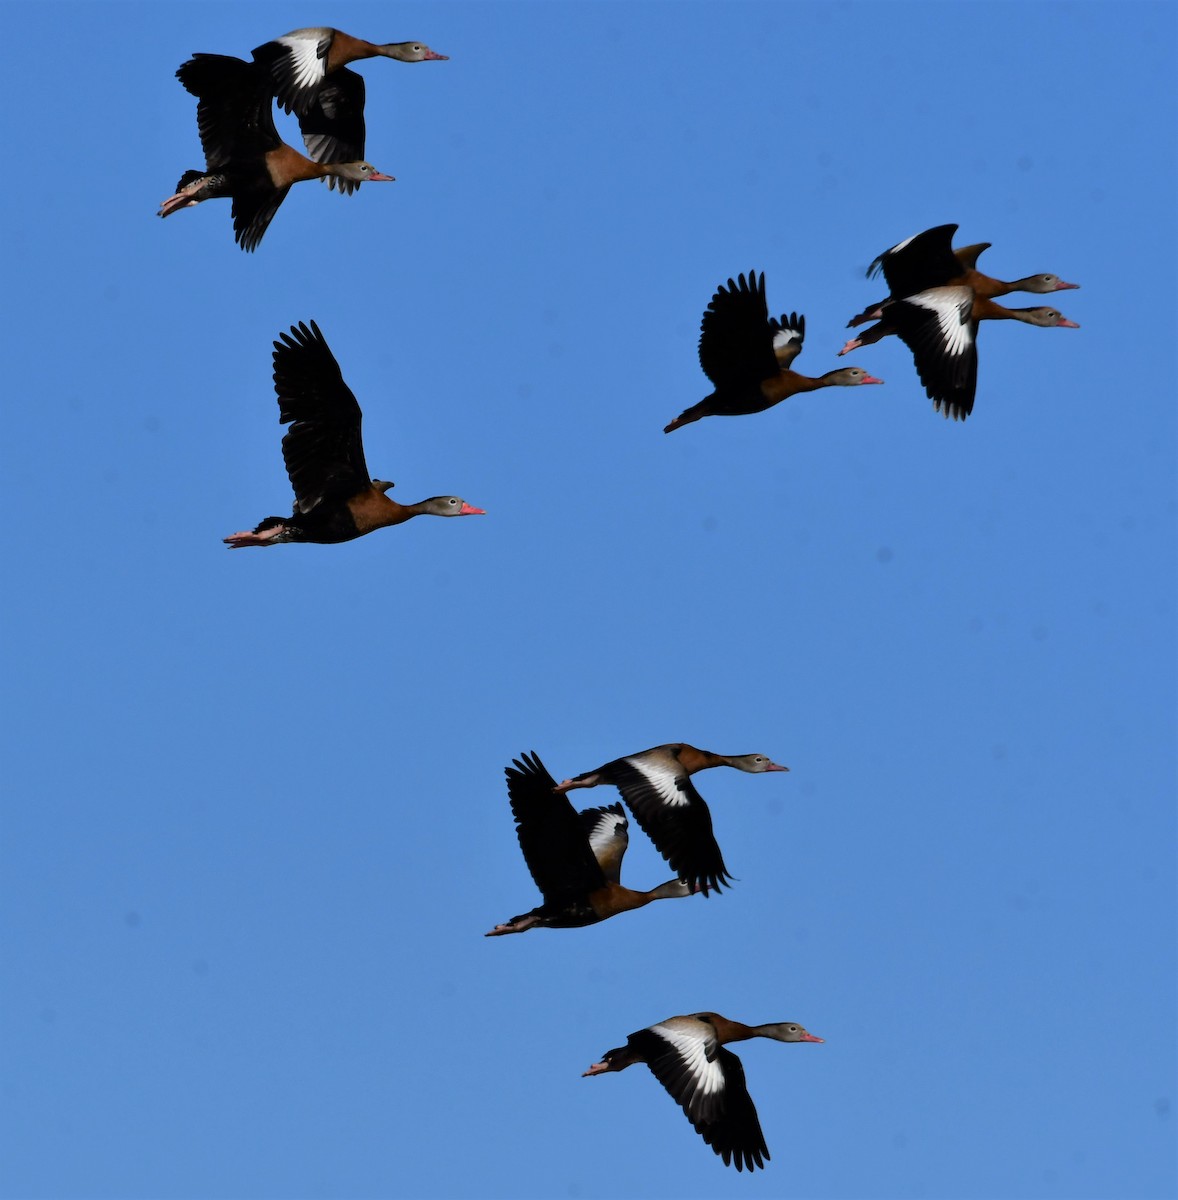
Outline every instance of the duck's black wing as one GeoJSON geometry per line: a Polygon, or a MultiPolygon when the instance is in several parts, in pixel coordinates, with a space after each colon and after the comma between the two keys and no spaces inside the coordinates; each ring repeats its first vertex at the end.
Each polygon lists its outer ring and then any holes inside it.
{"type": "Polygon", "coordinates": [[[599,781],[615,785],[640,826],[679,877],[698,888],[706,896],[710,890],[720,891],[730,878],[714,835],[709,808],[686,772],[676,762],[661,755],[649,753],[613,761],[598,769],[599,781]]]}
{"type": "MultiPolygon", "coordinates": [[[[363,161],[366,133],[364,117],[365,87],[363,77],[343,67],[329,75],[318,89],[304,114],[298,118],[308,156],[320,164],[363,161]]],[[[328,175],[325,180],[330,188],[349,194],[359,188],[359,182],[328,175]]]]}
{"type": "Polygon", "coordinates": [[[176,75],[184,87],[198,99],[197,119],[198,129],[208,168],[213,170],[235,163],[263,160],[266,153],[282,145],[274,124],[271,88],[266,74],[255,64],[229,56],[199,53],[177,69],[176,75]]]}
{"type": "Polygon", "coordinates": [[[718,1045],[714,1036],[703,1023],[691,1018],[674,1018],[630,1036],[628,1044],[638,1050],[657,1079],[678,1103],[700,1136],[727,1165],[734,1165],[737,1170],[761,1168],[770,1156],[754,1105],[747,1088],[743,1067],[737,1055],[718,1045]]]}
{"type": "Polygon", "coordinates": [[[522,853],[534,881],[548,906],[561,907],[582,902],[588,894],[605,886],[606,877],[592,850],[581,819],[565,795],[555,792],[556,782],[538,757],[533,753],[524,754],[506,769],[508,793],[522,853]]]}
{"type": "Polygon", "coordinates": [[[345,501],[371,486],[361,438],[362,412],[318,326],[313,320],[309,326],[301,322],[274,342],[274,383],[280,407],[280,423],[292,425],[282,440],[283,456],[296,498],[295,512],[307,513],[325,501],[345,501]]]}
{"type": "Polygon", "coordinates": [[[779,369],[774,347],[774,331],[770,326],[765,291],[764,274],[749,273],[718,287],[702,318],[699,345],[699,356],[701,367],[718,392],[738,392],[756,387],[764,380],[776,375],[779,369]]]}
{"type": "Polygon", "coordinates": [[[963,266],[952,251],[952,238],[958,227],[955,223],[930,229],[902,241],[877,257],[866,272],[869,278],[882,272],[894,299],[901,299],[930,288],[938,287],[963,274],[963,266]]]}

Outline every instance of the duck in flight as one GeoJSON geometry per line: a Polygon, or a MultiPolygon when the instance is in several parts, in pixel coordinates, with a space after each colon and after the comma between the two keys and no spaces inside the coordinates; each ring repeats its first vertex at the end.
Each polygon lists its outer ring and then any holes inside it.
{"type": "Polygon", "coordinates": [[[522,932],[535,927],[566,928],[588,926],[662,898],[683,898],[698,889],[681,879],[671,880],[650,891],[636,891],[620,884],[621,862],[628,844],[628,824],[619,804],[576,812],[566,797],[558,794],[555,780],[535,754],[525,754],[506,769],[508,792],[521,852],[544,901],[540,906],[497,925],[484,936],[498,936],[522,932]]]}
{"type": "Polygon", "coordinates": [[[300,323],[274,343],[274,382],[282,423],[291,425],[281,442],[285,465],[296,497],[291,517],[267,517],[251,531],[236,532],[223,540],[232,548],[275,545],[282,542],[339,543],[423,515],[451,517],[485,513],[456,496],[439,496],[408,505],[399,504],[386,496],[394,483],[369,477],[361,436],[362,412],[318,326],[300,323]]]}
{"type": "MultiPolygon", "coordinates": [[[[252,59],[268,74],[279,107],[296,114],[309,158],[322,164],[363,159],[366,133],[364,116],[365,86],[363,76],[346,68],[349,63],[368,58],[383,57],[402,62],[446,61],[448,56],[436,53],[423,43],[412,41],[382,44],[372,43],[333,28],[318,27],[295,30],[255,48],[252,59]]],[[[331,175],[324,177],[328,186],[350,194],[357,185],[345,177],[331,175]]]]}
{"type": "Polygon", "coordinates": [[[824,1041],[793,1021],[750,1026],[726,1018],[712,1011],[674,1017],[629,1035],[625,1045],[606,1052],[600,1060],[583,1073],[584,1077],[619,1071],[644,1062],[681,1108],[703,1139],[723,1161],[739,1170],[761,1168],[770,1156],[739,1058],[723,1046],[733,1042],[761,1038],[790,1043],[824,1041]]]}
{"type": "Polygon", "coordinates": [[[272,90],[268,75],[257,64],[226,56],[199,53],[179,68],[176,75],[186,89],[198,98],[197,122],[207,168],[186,171],[177,183],[175,193],[163,201],[157,215],[163,217],[214,198],[231,198],[235,241],[246,252],[254,252],[292,185],[300,181],[333,177],[352,185],[394,180],[365,161],[315,162],[281,141],[274,124],[272,90]]]}
{"type": "Polygon", "coordinates": [[[731,881],[714,835],[709,807],[689,778],[696,772],[718,766],[728,766],[747,773],[785,772],[789,769],[760,754],[730,756],[717,754],[682,743],[663,745],[612,761],[598,768],[563,781],[556,790],[561,792],[606,784],[616,786],[640,826],[675,872],[706,895],[712,890],[719,891],[731,881]]]}
{"type": "Polygon", "coordinates": [[[802,376],[790,367],[802,349],[805,333],[805,318],[795,313],[776,319],[769,318],[763,273],[750,272],[717,288],[702,319],[699,346],[699,363],[716,390],[678,416],[663,429],[667,433],[711,415],[734,416],[761,412],[792,396],[830,386],[854,386],[884,382],[858,367],[841,368],[817,377],[802,376]]]}

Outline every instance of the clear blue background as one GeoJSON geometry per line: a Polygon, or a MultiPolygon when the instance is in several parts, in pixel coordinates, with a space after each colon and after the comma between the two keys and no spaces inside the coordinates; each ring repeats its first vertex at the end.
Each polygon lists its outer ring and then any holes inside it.
{"type": "MultiPolygon", "coordinates": [[[[8,4],[4,481],[8,796],[3,815],[3,1194],[7,1197],[1161,1197],[1174,1195],[1175,11],[1170,4],[35,4],[8,4]],[[806,314],[805,372],[834,369],[846,319],[881,293],[863,269],[898,239],[944,221],[993,246],[980,265],[1005,279],[1047,270],[1083,285],[1057,299],[1081,331],[984,326],[977,408],[964,426],[934,414],[895,338],[851,356],[887,386],[800,396],[761,416],[660,429],[709,390],[695,357],[699,317],[717,284],[741,270],[765,270],[771,307],[806,314]],[[484,930],[538,902],[514,837],[501,772],[513,755],[535,748],[558,778],[672,739],[789,763],[789,776],[701,775],[736,887],[580,929],[485,941],[484,930]],[[370,160],[399,180],[345,199],[309,183],[293,189],[255,256],[237,250],[223,201],[155,220],[181,171],[201,164],[192,102],[172,74],[192,51],[239,54],[291,28],[326,21],[371,40],[424,39],[447,64],[366,63],[370,160]],[[405,500],[454,491],[490,514],[464,522],[420,521],[346,545],[227,553],[219,538],[289,508],[269,352],[280,329],[317,319],[364,409],[369,466],[405,500]],[[584,1081],[579,1072],[637,1027],[707,1007],[749,1022],[800,1020],[826,1045],[740,1047],[773,1160],[751,1178],[722,1167],[647,1071],[584,1081]]],[[[639,834],[623,877],[648,888],[670,872],[639,834]]]]}

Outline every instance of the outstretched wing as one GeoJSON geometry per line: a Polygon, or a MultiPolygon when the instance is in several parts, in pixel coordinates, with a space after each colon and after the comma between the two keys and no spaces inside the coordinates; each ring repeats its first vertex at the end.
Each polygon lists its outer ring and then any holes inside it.
{"type": "Polygon", "coordinates": [[[280,106],[287,112],[305,113],[313,103],[316,93],[326,77],[327,58],[335,31],[329,28],[316,27],[296,30],[257,47],[252,53],[254,61],[267,73],[270,87],[280,106]]]}
{"type": "Polygon", "coordinates": [[[283,455],[296,498],[296,512],[307,513],[326,500],[345,501],[371,485],[361,439],[361,410],[315,321],[308,326],[301,322],[274,342],[274,382],[280,408],[280,423],[292,425],[282,440],[283,455]]]}
{"type": "Polygon", "coordinates": [[[730,880],[713,832],[710,811],[688,775],[675,760],[661,756],[640,755],[613,761],[599,769],[600,781],[615,785],[640,826],[679,877],[698,888],[706,896],[710,890],[719,891],[730,880]]]}
{"type": "Polygon", "coordinates": [[[697,1131],[721,1159],[739,1170],[761,1168],[770,1156],[739,1058],[716,1042],[714,1032],[705,1023],[693,1018],[677,1017],[630,1036],[629,1043],[639,1049],[653,1074],[680,1106],[697,1131]]]}
{"type": "Polygon", "coordinates": [[[890,306],[889,315],[899,336],[912,351],[918,375],[936,409],[955,419],[963,420],[972,412],[977,382],[976,321],[972,319],[973,290],[966,287],[940,287],[910,296],[890,306]]]}
{"type": "Polygon", "coordinates": [[[901,299],[925,290],[943,285],[962,275],[963,267],[952,250],[952,237],[959,226],[952,224],[932,228],[905,240],[879,255],[866,272],[869,278],[881,272],[888,283],[892,298],[901,299]]]}
{"type": "Polygon", "coordinates": [[[288,186],[280,188],[269,187],[264,185],[251,188],[241,188],[234,194],[231,212],[235,231],[235,240],[243,250],[251,252],[256,249],[275,214],[290,190],[288,186]]]}
{"type": "Polygon", "coordinates": [[[555,792],[557,784],[536,754],[523,754],[506,769],[507,788],[522,853],[534,881],[547,904],[561,905],[583,899],[586,894],[605,886],[606,877],[592,850],[581,820],[566,796],[555,792]]]}
{"type": "MultiPolygon", "coordinates": [[[[333,72],[318,89],[304,114],[298,118],[308,156],[320,164],[354,162],[363,160],[366,133],[364,120],[365,86],[363,79],[359,74],[345,68],[333,72]]],[[[350,194],[359,186],[359,182],[328,175],[325,179],[329,187],[350,194]]]]}
{"type": "Polygon", "coordinates": [[[714,294],[702,319],[699,346],[699,358],[702,369],[718,390],[754,388],[762,381],[775,375],[779,370],[773,342],[773,332],[769,323],[763,276],[750,271],[747,279],[742,273],[736,281],[729,279],[726,287],[721,285],[714,294]]]}
{"type": "Polygon", "coordinates": [[[198,98],[197,119],[200,138],[209,171],[228,166],[231,162],[256,162],[282,144],[274,124],[269,79],[258,66],[230,56],[197,54],[177,70],[176,75],[186,89],[198,98]]]}

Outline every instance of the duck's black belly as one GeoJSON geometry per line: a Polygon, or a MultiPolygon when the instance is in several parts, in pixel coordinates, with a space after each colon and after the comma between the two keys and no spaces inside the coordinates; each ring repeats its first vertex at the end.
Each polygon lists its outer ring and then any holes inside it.
{"type": "Polygon", "coordinates": [[[290,524],[297,526],[302,536],[300,540],[318,543],[330,544],[348,541],[361,536],[361,531],[357,527],[355,521],[347,507],[340,505],[327,506],[319,505],[309,514],[294,513],[290,524]]]}

